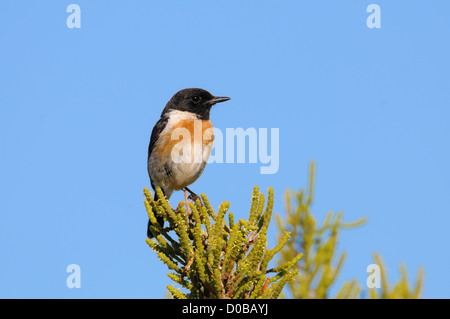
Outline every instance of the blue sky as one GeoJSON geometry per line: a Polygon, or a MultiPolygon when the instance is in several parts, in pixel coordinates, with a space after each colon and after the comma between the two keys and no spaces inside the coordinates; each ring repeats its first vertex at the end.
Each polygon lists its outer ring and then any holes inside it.
{"type": "MultiPolygon", "coordinates": [[[[359,229],[342,231],[339,246],[349,255],[339,280],[356,278],[364,285],[372,252],[380,252],[387,266],[391,283],[399,277],[397,264],[404,261],[413,280],[419,266],[425,267],[425,298],[450,298],[450,280],[444,272],[450,267],[449,244],[450,152],[450,30],[448,1],[282,1],[50,1],[1,1],[0,10],[0,292],[2,298],[164,298],[167,270],[145,243],[146,214],[141,190],[149,184],[146,168],[146,155],[151,130],[167,100],[179,89],[198,86],[233,100],[213,108],[211,119],[216,128],[280,128],[280,168],[275,175],[260,175],[260,164],[211,164],[192,187],[197,193],[206,192],[216,208],[223,199],[231,202],[231,210],[238,218],[247,216],[253,184],[264,190],[273,185],[276,196],[275,211],[283,215],[283,193],[288,188],[298,189],[306,185],[309,161],[315,160],[317,168],[314,214],[322,221],[328,210],[343,211],[347,221],[366,216],[369,222],[359,229]],[[66,28],[67,6],[73,2],[81,7],[81,29],[66,28]],[[373,2],[381,6],[381,29],[368,29],[366,7],[373,2]],[[81,269],[81,289],[68,289],[66,283],[68,264],[78,264],[81,269]]],[[[275,227],[271,229],[271,243],[275,243],[275,227]]],[[[181,199],[181,194],[173,195],[174,203],[181,199]]]]}

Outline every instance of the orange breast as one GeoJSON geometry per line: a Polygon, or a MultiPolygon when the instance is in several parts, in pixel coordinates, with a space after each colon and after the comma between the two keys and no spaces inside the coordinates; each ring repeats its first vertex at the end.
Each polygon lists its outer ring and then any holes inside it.
{"type": "Polygon", "coordinates": [[[212,124],[210,120],[186,119],[182,119],[173,125],[172,131],[178,128],[183,128],[187,129],[190,133],[191,137],[191,143],[198,143],[202,142],[202,144],[208,144],[214,140],[214,136],[212,132],[208,137],[205,131],[213,128],[212,124]],[[200,138],[200,133],[201,135],[201,141],[200,138]],[[201,128],[201,133],[199,132],[201,128]]]}
{"type": "Polygon", "coordinates": [[[189,136],[192,149],[196,144],[200,143],[205,146],[213,142],[214,138],[212,122],[208,120],[190,119],[182,119],[173,124],[170,131],[160,136],[159,141],[155,147],[155,151],[162,156],[171,154],[173,147],[181,141],[185,143],[189,142],[189,136]]]}

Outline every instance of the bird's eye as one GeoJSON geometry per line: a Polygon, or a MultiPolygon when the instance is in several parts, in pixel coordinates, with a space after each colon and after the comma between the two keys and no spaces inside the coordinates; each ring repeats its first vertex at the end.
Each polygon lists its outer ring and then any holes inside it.
{"type": "Polygon", "coordinates": [[[195,103],[197,103],[202,99],[198,96],[194,96],[193,98],[192,96],[192,101],[195,103]]]}

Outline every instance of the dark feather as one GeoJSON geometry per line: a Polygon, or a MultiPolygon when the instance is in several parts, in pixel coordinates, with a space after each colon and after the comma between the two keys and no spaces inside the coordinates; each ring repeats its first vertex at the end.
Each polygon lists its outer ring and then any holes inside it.
{"type": "MultiPolygon", "coordinates": [[[[149,161],[151,154],[158,139],[161,133],[167,125],[168,119],[167,117],[161,117],[158,121],[153,128],[150,140],[148,151],[147,165],[149,165],[149,161]]],[[[149,175],[151,184],[153,190],[156,190],[156,187],[153,182],[151,178],[149,175]]]]}
{"type": "MultiPolygon", "coordinates": [[[[168,120],[168,118],[166,117],[162,117],[155,125],[152,131],[148,151],[148,157],[147,162],[149,161],[151,154],[158,139],[161,133],[164,129],[167,124],[168,120]]],[[[151,221],[149,219],[147,227],[147,234],[148,238],[153,238],[153,235],[150,230],[151,221]]],[[[151,185],[152,187],[155,192],[154,196],[154,200],[157,201],[158,200],[156,192],[156,186],[153,182],[150,175],[150,179],[151,185]]],[[[164,224],[164,220],[162,217],[158,216],[157,215],[157,220],[159,224],[160,224],[162,228],[164,224]]],[[[162,190],[163,192],[164,194],[164,190],[162,190]]]]}
{"type": "Polygon", "coordinates": [[[150,158],[152,151],[159,137],[161,132],[163,131],[167,124],[168,120],[168,118],[166,117],[161,117],[155,125],[152,131],[148,151],[148,159],[150,158]]]}

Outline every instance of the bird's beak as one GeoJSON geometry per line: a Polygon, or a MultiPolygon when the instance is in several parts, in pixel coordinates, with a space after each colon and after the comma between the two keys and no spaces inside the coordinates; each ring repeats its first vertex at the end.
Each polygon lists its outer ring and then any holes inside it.
{"type": "Polygon", "coordinates": [[[215,97],[210,101],[211,105],[212,105],[223,102],[230,100],[232,98],[226,97],[215,97]]]}

